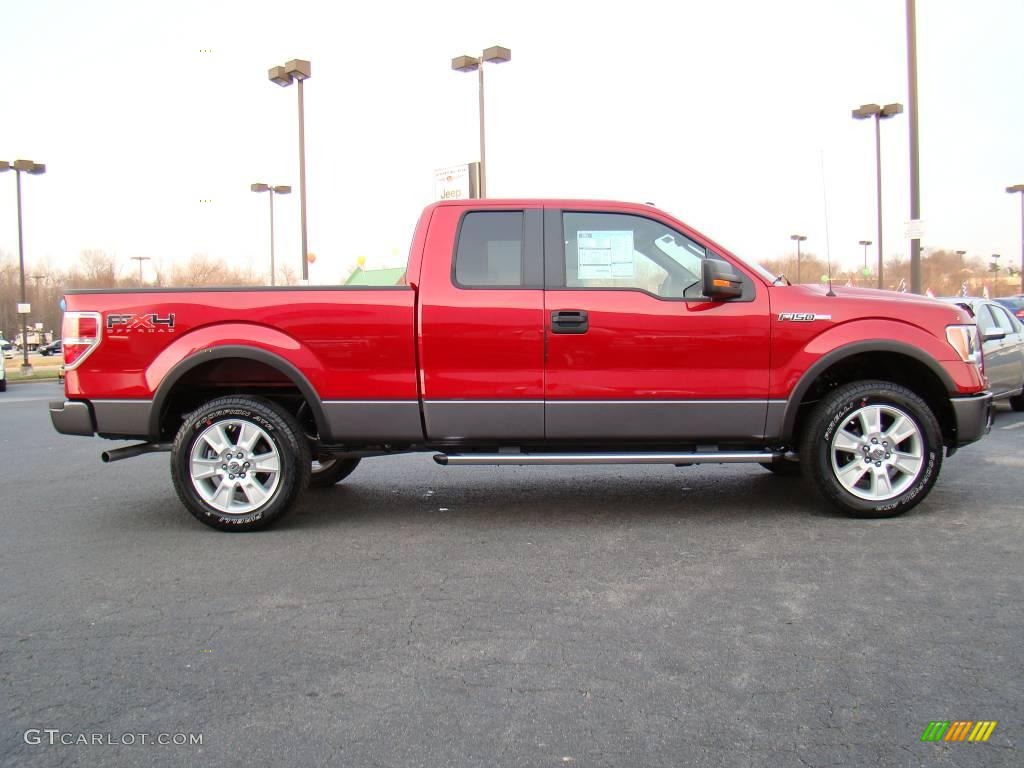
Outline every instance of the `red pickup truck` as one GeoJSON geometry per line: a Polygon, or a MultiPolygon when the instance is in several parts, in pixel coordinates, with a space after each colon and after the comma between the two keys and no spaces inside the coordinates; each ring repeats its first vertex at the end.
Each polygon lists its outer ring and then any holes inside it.
{"type": "Polygon", "coordinates": [[[153,451],[170,450],[172,479],[182,503],[202,522],[227,531],[259,528],[284,515],[306,485],[330,485],[349,475],[363,458],[430,450],[440,465],[759,463],[779,475],[803,475],[833,504],[851,515],[876,517],[900,514],[924,499],[935,482],[944,456],[987,433],[992,420],[977,328],[962,308],[917,296],[863,289],[794,285],[735,255],[685,224],[649,205],[599,201],[490,199],[435,203],[425,209],[415,231],[404,285],[383,288],[343,287],[92,290],[68,291],[63,330],[67,399],[50,404],[53,425],[64,434],[145,441],[102,454],[106,462],[153,451]]]}

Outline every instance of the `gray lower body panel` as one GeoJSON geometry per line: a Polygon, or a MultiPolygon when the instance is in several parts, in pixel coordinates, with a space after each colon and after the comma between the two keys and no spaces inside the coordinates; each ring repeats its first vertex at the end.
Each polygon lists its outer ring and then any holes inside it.
{"type": "Polygon", "coordinates": [[[325,401],[321,404],[329,426],[332,442],[422,442],[423,434],[418,400],[408,401],[325,401]]]}
{"type": "Polygon", "coordinates": [[[955,414],[957,430],[957,445],[963,445],[976,441],[989,432],[991,426],[993,414],[992,395],[988,391],[979,395],[968,397],[950,399],[955,414]]]}
{"type": "Polygon", "coordinates": [[[429,439],[441,441],[476,440],[531,440],[544,438],[544,402],[539,400],[507,401],[458,401],[454,400],[438,401],[424,401],[424,418],[429,439]]]}
{"type": "Polygon", "coordinates": [[[96,433],[102,435],[112,435],[144,438],[148,437],[150,415],[154,404],[149,400],[122,400],[94,400],[90,401],[95,418],[96,433]]]}
{"type": "Polygon", "coordinates": [[[769,400],[734,400],[706,401],[547,401],[546,406],[546,438],[551,439],[609,440],[692,440],[696,439],[750,441],[763,441],[769,400]]]}

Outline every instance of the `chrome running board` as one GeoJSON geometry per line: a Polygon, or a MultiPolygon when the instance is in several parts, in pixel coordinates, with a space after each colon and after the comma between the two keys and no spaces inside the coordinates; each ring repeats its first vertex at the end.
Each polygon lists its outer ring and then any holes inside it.
{"type": "Polygon", "coordinates": [[[499,453],[437,454],[433,456],[434,461],[443,466],[484,465],[591,465],[614,464],[652,464],[757,463],[770,463],[784,460],[784,452],[742,451],[728,452],[630,453],[499,453]]]}

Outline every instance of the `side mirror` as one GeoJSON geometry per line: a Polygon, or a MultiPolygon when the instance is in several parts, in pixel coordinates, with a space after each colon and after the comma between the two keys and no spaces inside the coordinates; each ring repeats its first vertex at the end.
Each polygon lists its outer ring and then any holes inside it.
{"type": "Polygon", "coordinates": [[[722,300],[742,297],[743,290],[741,277],[729,263],[718,259],[707,258],[702,261],[702,292],[705,297],[722,300]]]}
{"type": "Polygon", "coordinates": [[[1001,328],[993,328],[982,334],[982,342],[1004,339],[1006,335],[1006,331],[1001,328]]]}

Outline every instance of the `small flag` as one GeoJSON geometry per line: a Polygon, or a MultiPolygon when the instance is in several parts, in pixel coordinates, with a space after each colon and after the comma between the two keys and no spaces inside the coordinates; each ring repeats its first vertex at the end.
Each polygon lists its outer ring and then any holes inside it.
{"type": "Polygon", "coordinates": [[[903,293],[907,291],[905,278],[901,280],[897,288],[897,292],[903,293]]]}
{"type": "Polygon", "coordinates": [[[983,289],[983,298],[987,300],[991,298],[990,297],[988,286],[986,284],[983,289]]]}
{"type": "Polygon", "coordinates": [[[969,295],[968,282],[964,281],[961,286],[959,295],[961,297],[965,297],[969,295]]]}
{"type": "Polygon", "coordinates": [[[930,298],[935,298],[935,294],[931,288],[926,289],[926,296],[930,298]]]}

